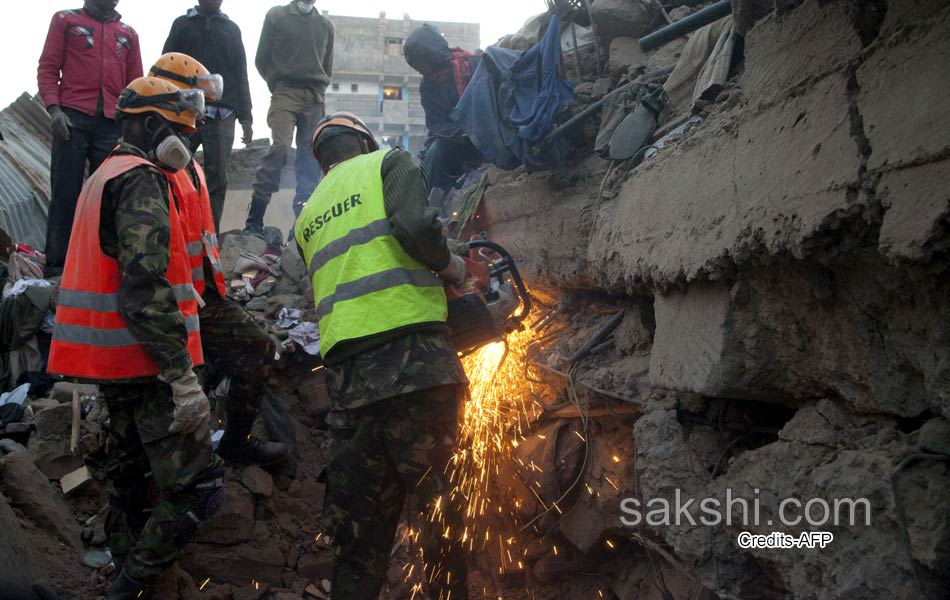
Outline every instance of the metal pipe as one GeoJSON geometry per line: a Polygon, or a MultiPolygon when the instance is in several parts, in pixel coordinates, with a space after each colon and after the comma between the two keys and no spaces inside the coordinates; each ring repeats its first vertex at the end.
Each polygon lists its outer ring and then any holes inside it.
{"type": "Polygon", "coordinates": [[[594,336],[594,337],[583,346],[572,356],[568,360],[569,364],[573,365],[590,354],[592,349],[606,340],[606,339],[621,323],[625,315],[625,311],[621,310],[612,317],[594,336]]]}
{"type": "Polygon", "coordinates": [[[539,142],[539,145],[550,143],[564,136],[573,131],[585,121],[601,109],[604,103],[604,98],[590,105],[582,111],[552,131],[539,142]]]}
{"type": "Polygon", "coordinates": [[[657,49],[675,39],[693,32],[732,13],[732,0],[722,0],[715,4],[693,14],[675,23],[641,38],[639,43],[642,51],[647,52],[657,49]]]}

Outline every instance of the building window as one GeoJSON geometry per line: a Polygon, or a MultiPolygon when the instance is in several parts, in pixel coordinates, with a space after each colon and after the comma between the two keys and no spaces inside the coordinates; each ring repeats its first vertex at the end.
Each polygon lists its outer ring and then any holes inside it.
{"type": "Polygon", "coordinates": [[[351,92],[353,93],[357,93],[359,92],[359,88],[358,84],[354,83],[355,84],[351,84],[351,92]]]}
{"type": "Polygon", "coordinates": [[[402,38],[388,37],[385,40],[385,51],[388,56],[395,56],[397,57],[402,56],[402,50],[403,42],[402,38]]]}
{"type": "Polygon", "coordinates": [[[383,86],[383,98],[386,100],[403,100],[403,91],[402,87],[398,86],[383,86]]]}
{"type": "Polygon", "coordinates": [[[337,92],[341,91],[340,90],[340,84],[338,83],[333,83],[332,86],[332,91],[337,92]]]}

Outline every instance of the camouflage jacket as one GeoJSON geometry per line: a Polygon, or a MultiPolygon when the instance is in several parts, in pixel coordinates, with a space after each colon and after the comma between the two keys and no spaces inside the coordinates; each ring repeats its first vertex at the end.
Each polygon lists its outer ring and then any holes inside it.
{"type": "Polygon", "coordinates": [[[326,381],[332,411],[357,409],[391,397],[440,386],[468,383],[456,350],[447,334],[418,331],[401,336],[345,360],[340,363],[326,366],[326,381]]]}
{"type": "MultiPolygon", "coordinates": [[[[104,253],[117,260],[122,274],[118,293],[119,309],[129,329],[159,366],[167,379],[177,378],[193,367],[187,348],[187,331],[171,285],[166,278],[170,255],[169,243],[170,229],[168,180],[160,170],[142,166],[134,168],[109,182],[103,192],[100,223],[100,244],[104,253]]],[[[134,155],[146,158],[140,150],[121,142],[114,155],[134,155]]]]}

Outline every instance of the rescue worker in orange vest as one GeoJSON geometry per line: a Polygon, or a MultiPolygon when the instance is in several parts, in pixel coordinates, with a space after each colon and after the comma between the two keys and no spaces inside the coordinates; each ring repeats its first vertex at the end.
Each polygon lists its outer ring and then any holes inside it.
{"type": "Polygon", "coordinates": [[[145,76],[129,83],[117,100],[117,116],[123,129],[119,144],[83,187],[80,195],[60,289],[48,370],[66,377],[98,383],[109,413],[106,472],[114,487],[105,526],[118,574],[108,593],[107,600],[137,599],[175,560],[197,526],[217,511],[223,492],[223,462],[212,450],[209,428],[210,406],[194,370],[204,362],[198,321],[199,299],[193,284],[182,218],[163,170],[176,171],[186,166],[192,157],[183,136],[195,132],[196,116],[204,110],[204,94],[198,90],[181,90],[161,80],[145,76]]]}
{"type": "MultiPolygon", "coordinates": [[[[227,460],[242,463],[272,464],[287,456],[287,446],[281,443],[263,441],[251,436],[251,430],[258,413],[276,351],[275,343],[249,313],[228,297],[219,257],[218,243],[207,183],[203,169],[197,161],[191,160],[186,167],[170,174],[170,181],[182,215],[194,286],[203,299],[203,306],[199,308],[201,338],[206,360],[217,372],[228,377],[225,412],[227,416],[225,431],[216,452],[227,460]]],[[[218,75],[213,75],[197,60],[182,53],[166,53],[151,67],[149,74],[182,89],[202,89],[209,100],[219,99],[223,93],[223,79],[218,75]]]]}

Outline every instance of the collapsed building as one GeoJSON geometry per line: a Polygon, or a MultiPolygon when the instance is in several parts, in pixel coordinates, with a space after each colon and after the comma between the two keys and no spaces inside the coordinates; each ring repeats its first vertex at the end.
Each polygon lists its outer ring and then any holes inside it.
{"type": "MultiPolygon", "coordinates": [[[[950,109],[950,7],[938,0],[734,0],[731,16],[645,53],[637,39],[704,8],[694,1],[593,0],[587,23],[563,30],[574,50],[563,57],[563,75],[574,80],[575,103],[560,114],[565,164],[550,170],[485,168],[441,206],[458,221],[460,239],[483,234],[513,254],[535,302],[524,329],[464,360],[473,384],[464,437],[475,449],[474,483],[464,490],[471,510],[472,598],[941,598],[950,590],[950,285],[948,281],[950,146],[943,124],[950,109]],[[824,548],[740,548],[739,533],[774,533],[830,532],[835,538],[824,548]],[[645,141],[626,153],[604,128],[609,114],[618,126],[641,105],[654,108],[645,141]],[[744,505],[730,522],[705,523],[699,499],[756,501],[757,523],[744,505]],[[633,519],[632,506],[679,505],[696,498],[670,522],[633,519]],[[786,498],[799,501],[798,522],[783,525],[779,507],[786,498]],[[803,511],[813,498],[830,504],[828,511],[803,511]],[[631,93],[618,104],[609,97],[626,88],[631,93]]],[[[232,232],[222,237],[222,259],[236,297],[283,341],[260,431],[295,446],[296,463],[274,474],[252,467],[230,471],[221,512],[199,534],[155,598],[330,598],[328,541],[321,527],[323,418],[328,407],[315,344],[313,300],[304,263],[275,230],[268,241],[232,232]]],[[[92,389],[57,383],[47,398],[30,401],[27,426],[5,427],[24,444],[0,440],[0,580],[7,589],[41,597],[95,597],[109,575],[102,528],[105,485],[82,460],[101,449],[103,412],[92,389]]],[[[386,598],[421,597],[414,552],[415,515],[409,514],[397,540],[386,598]]],[[[539,40],[536,22],[501,43],[526,49],[539,40]]]]}

